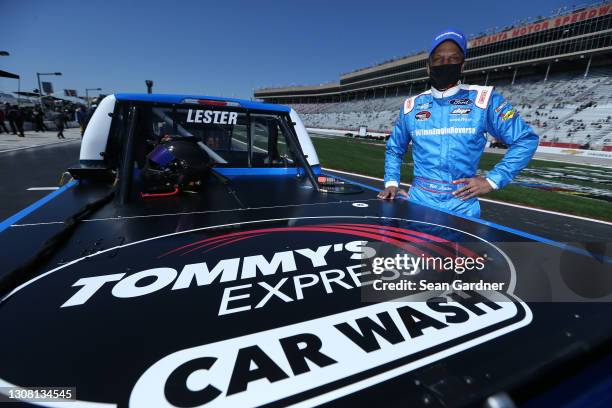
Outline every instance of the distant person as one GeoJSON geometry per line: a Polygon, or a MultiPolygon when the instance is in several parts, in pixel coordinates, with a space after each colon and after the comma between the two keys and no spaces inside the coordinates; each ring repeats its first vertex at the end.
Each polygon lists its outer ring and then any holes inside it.
{"type": "Polygon", "coordinates": [[[54,119],[56,127],[57,127],[58,134],[57,135],[58,139],[65,139],[63,132],[65,128],[66,116],[60,109],[54,119]]]}
{"type": "Polygon", "coordinates": [[[8,134],[9,132],[4,122],[5,120],[5,113],[4,109],[0,109],[0,133],[6,132],[8,134]]]}
{"type": "Polygon", "coordinates": [[[86,128],[94,113],[97,108],[97,106],[96,104],[92,104],[87,114],[85,124],[85,128],[86,128]]]}
{"type": "Polygon", "coordinates": [[[17,128],[15,120],[17,116],[17,111],[15,106],[12,106],[7,103],[6,104],[6,116],[10,126],[12,133],[12,134],[17,135],[17,128]]]}
{"type": "Polygon", "coordinates": [[[85,129],[86,125],[87,113],[85,106],[81,105],[77,111],[76,114],[77,121],[79,125],[81,137],[83,136],[85,129]]]}
{"type": "Polygon", "coordinates": [[[33,112],[32,115],[34,126],[36,132],[43,131],[47,131],[48,129],[44,123],[44,114],[41,110],[40,108],[36,107],[33,112]]]}
{"type": "Polygon", "coordinates": [[[15,114],[14,119],[15,127],[17,128],[18,136],[21,137],[25,137],[24,133],[24,129],[25,113],[23,109],[24,108],[19,107],[15,104],[14,109],[15,114]]]}
{"type": "Polygon", "coordinates": [[[491,87],[461,84],[460,77],[463,71],[467,50],[467,40],[464,34],[456,30],[448,29],[433,39],[427,63],[427,70],[432,88],[406,100],[387,144],[385,164],[385,189],[377,196],[382,199],[394,199],[397,194],[406,196],[412,202],[472,217],[480,217],[480,207],[477,197],[505,186],[529,163],[538,145],[539,137],[519,115],[515,108],[491,87]],[[484,176],[477,175],[478,164],[486,144],[485,131],[510,147],[501,161],[484,176]],[[413,146],[414,178],[409,194],[399,188],[401,163],[411,141],[413,146]]]}
{"type": "Polygon", "coordinates": [[[29,107],[28,107],[24,109],[24,122],[29,122],[32,124],[32,128],[34,127],[33,124],[33,109],[29,107]]]}

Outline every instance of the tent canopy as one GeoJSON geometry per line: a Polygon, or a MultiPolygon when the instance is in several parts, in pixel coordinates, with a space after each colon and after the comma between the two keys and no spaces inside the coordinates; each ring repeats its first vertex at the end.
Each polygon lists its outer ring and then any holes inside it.
{"type": "Polygon", "coordinates": [[[18,79],[20,78],[19,75],[11,73],[6,71],[0,70],[0,77],[4,77],[9,78],[18,79]]]}

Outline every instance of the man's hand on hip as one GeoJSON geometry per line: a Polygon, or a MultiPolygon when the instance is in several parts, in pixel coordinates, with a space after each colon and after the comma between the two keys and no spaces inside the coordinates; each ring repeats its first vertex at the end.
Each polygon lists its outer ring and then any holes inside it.
{"type": "Polygon", "coordinates": [[[490,183],[484,177],[480,176],[469,178],[463,178],[453,181],[453,184],[465,184],[452,193],[455,197],[460,199],[464,201],[487,193],[493,189],[490,183]]]}
{"type": "Polygon", "coordinates": [[[395,199],[396,195],[402,195],[406,197],[408,197],[408,193],[406,191],[395,186],[389,186],[379,193],[378,196],[379,199],[391,200],[395,199]]]}

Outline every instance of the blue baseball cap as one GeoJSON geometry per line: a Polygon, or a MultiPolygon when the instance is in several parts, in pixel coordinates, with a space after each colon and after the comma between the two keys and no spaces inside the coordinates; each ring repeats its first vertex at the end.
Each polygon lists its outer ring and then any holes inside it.
{"type": "Polygon", "coordinates": [[[431,46],[429,50],[429,55],[431,55],[435,48],[445,41],[450,40],[456,43],[462,51],[465,58],[467,55],[467,40],[465,35],[461,31],[453,29],[446,29],[436,36],[433,40],[431,46]]]}

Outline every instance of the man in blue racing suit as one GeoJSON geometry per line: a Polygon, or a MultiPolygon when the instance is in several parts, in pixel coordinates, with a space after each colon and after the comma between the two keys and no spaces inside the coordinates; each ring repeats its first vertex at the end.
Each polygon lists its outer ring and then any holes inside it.
{"type": "Polygon", "coordinates": [[[393,199],[398,195],[408,196],[410,201],[474,217],[480,217],[480,207],[477,196],[505,186],[528,164],[538,145],[539,138],[517,113],[513,106],[490,86],[463,85],[459,80],[464,64],[467,48],[466,38],[460,31],[446,30],[434,39],[427,64],[432,89],[407,99],[400,111],[398,119],[386,146],[385,175],[385,189],[377,196],[382,199],[393,199]],[[481,155],[486,145],[486,132],[507,144],[509,149],[501,161],[483,177],[476,174],[481,155]],[[413,145],[414,179],[409,194],[399,188],[401,163],[411,140],[413,145]]]}

